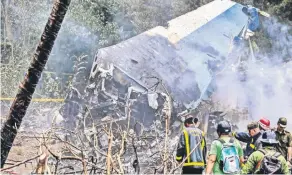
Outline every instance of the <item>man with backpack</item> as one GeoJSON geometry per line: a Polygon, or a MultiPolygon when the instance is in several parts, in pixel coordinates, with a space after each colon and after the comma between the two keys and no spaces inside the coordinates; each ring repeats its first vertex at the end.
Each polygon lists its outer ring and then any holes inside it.
{"type": "Polygon", "coordinates": [[[200,123],[197,117],[195,117],[189,116],[184,122],[185,126],[179,140],[176,156],[176,159],[180,164],[183,160],[184,162],[182,170],[182,174],[202,174],[206,164],[206,151],[207,153],[205,137],[203,131],[201,131],[198,127],[200,123]]]}
{"type": "Polygon", "coordinates": [[[261,138],[262,146],[263,148],[256,151],[251,154],[242,170],[242,174],[289,174],[289,171],[287,162],[281,153],[276,150],[276,146],[278,143],[275,132],[271,131],[265,131],[262,135],[262,140],[261,138]]]}
{"type": "Polygon", "coordinates": [[[219,139],[215,140],[212,142],[205,173],[208,175],[212,173],[213,171],[213,174],[235,174],[240,173],[240,169],[241,165],[243,162],[243,151],[239,142],[232,137],[230,137],[231,130],[231,126],[229,122],[225,121],[222,121],[218,123],[217,128],[217,133],[219,137],[219,139]]]}
{"type": "Polygon", "coordinates": [[[234,137],[240,141],[246,143],[247,143],[246,148],[244,154],[244,158],[246,161],[248,157],[255,151],[261,148],[261,141],[260,141],[262,133],[259,127],[259,126],[258,122],[252,122],[247,125],[248,133],[246,132],[239,132],[233,133],[234,137]]]}

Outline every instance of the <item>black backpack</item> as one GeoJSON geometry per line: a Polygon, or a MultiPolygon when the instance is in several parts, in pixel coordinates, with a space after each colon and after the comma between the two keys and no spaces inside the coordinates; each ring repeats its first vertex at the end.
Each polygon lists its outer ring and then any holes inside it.
{"type": "Polygon", "coordinates": [[[265,150],[261,149],[257,151],[259,151],[263,153],[264,154],[264,158],[261,160],[260,165],[260,169],[258,173],[256,174],[281,174],[282,172],[282,164],[279,158],[281,155],[281,153],[277,152],[271,155],[267,155],[268,152],[265,150]]]}

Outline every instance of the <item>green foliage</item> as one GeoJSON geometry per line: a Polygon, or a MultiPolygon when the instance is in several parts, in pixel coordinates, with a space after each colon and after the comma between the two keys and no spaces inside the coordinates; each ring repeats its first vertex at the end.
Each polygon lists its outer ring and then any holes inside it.
{"type": "Polygon", "coordinates": [[[278,5],[273,6],[275,7],[271,7],[275,15],[279,16],[281,20],[286,21],[288,21],[288,19],[291,23],[292,19],[292,0],[284,0],[278,5]]]}
{"type": "MultiPolygon", "coordinates": [[[[292,24],[291,23],[292,21],[292,0],[254,0],[248,4],[252,4],[258,8],[259,8],[262,10],[266,11],[275,16],[277,16],[277,18],[283,22],[292,24]]],[[[245,0],[239,0],[236,2],[243,2],[247,0],[245,0]]]]}
{"type": "Polygon", "coordinates": [[[120,40],[117,23],[114,20],[114,15],[118,12],[119,6],[118,1],[108,0],[98,0],[96,1],[91,0],[87,1],[83,1],[82,3],[76,2],[72,3],[68,18],[70,18],[76,21],[80,22],[80,24],[90,30],[94,35],[98,36],[99,42],[98,44],[102,47],[114,44],[115,43],[120,40]]]}

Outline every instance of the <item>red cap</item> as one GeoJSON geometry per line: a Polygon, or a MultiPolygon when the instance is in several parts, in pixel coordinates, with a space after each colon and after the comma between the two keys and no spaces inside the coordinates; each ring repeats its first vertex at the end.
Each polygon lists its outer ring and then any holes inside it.
{"type": "Polygon", "coordinates": [[[262,129],[267,130],[270,128],[270,120],[269,120],[265,118],[261,118],[258,122],[262,129]]]}

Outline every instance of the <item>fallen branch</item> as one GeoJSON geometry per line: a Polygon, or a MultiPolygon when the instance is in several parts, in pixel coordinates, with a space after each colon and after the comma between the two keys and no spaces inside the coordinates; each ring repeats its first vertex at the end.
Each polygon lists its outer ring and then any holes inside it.
{"type": "Polygon", "coordinates": [[[10,174],[14,174],[16,175],[19,174],[11,170],[9,171],[2,171],[5,173],[10,174]]]}
{"type": "MultiPolygon", "coordinates": [[[[64,174],[74,174],[78,173],[81,174],[85,172],[82,170],[78,171],[70,172],[61,173],[64,174]]],[[[89,169],[86,171],[92,171],[94,169],[89,169]]]]}
{"type": "Polygon", "coordinates": [[[8,167],[4,168],[3,167],[0,171],[8,170],[21,165],[26,163],[37,158],[41,156],[43,154],[40,154],[36,156],[29,159],[27,159],[21,162],[8,167]]]}

